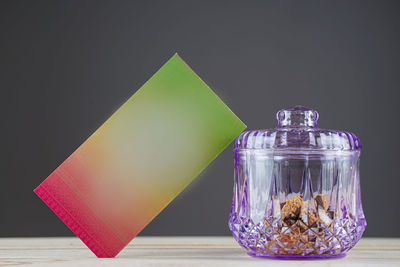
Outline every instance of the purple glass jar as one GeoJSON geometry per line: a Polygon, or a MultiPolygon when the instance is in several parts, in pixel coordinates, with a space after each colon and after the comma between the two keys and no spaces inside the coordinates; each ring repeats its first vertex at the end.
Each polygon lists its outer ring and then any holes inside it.
{"type": "Polygon", "coordinates": [[[234,154],[234,177],[233,202],[229,220],[229,227],[235,239],[252,256],[289,258],[340,257],[357,243],[365,230],[366,222],[362,207],[360,191],[359,165],[361,146],[359,139],[352,133],[317,128],[318,112],[298,105],[277,112],[278,126],[274,129],[243,132],[236,140],[234,154]]]}

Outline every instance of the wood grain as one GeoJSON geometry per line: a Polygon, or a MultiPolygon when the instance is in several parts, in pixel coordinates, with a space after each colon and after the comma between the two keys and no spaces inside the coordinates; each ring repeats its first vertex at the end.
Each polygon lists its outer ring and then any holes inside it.
{"type": "Polygon", "coordinates": [[[78,238],[0,238],[0,266],[19,266],[23,265],[36,266],[138,266],[305,266],[400,266],[400,238],[364,238],[344,258],[328,260],[294,261],[252,258],[246,254],[231,237],[137,237],[114,259],[98,259],[84,245],[78,238]]]}

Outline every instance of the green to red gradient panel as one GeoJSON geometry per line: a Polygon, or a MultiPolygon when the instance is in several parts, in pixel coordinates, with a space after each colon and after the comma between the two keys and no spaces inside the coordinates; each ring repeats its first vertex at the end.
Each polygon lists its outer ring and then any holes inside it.
{"type": "Polygon", "coordinates": [[[98,257],[114,257],[157,215],[221,152],[229,145],[240,132],[246,127],[215,94],[190,68],[178,55],[175,55],[152,77],[69,157],[34,191],[98,257]]]}

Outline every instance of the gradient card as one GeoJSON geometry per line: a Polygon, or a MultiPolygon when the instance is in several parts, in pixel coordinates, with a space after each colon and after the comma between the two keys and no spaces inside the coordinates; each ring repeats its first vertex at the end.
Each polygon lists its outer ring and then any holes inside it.
{"type": "MultiPolygon", "coordinates": [[[[243,131],[246,127],[199,77],[191,69],[176,53],[157,73],[153,76],[41,184],[34,191],[98,257],[114,257],[156,216],[221,152],[243,131]]],[[[183,222],[177,217],[176,224],[183,222]]]]}

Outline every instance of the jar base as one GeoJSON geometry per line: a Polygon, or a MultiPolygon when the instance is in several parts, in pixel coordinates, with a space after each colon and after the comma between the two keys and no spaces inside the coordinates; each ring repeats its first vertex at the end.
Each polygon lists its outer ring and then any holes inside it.
{"type": "Polygon", "coordinates": [[[262,258],[274,259],[279,260],[316,260],[329,259],[333,259],[342,258],[346,256],[346,253],[330,255],[326,254],[327,255],[303,255],[305,256],[297,255],[269,255],[258,253],[252,252],[248,252],[247,254],[253,257],[262,258]]]}

